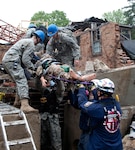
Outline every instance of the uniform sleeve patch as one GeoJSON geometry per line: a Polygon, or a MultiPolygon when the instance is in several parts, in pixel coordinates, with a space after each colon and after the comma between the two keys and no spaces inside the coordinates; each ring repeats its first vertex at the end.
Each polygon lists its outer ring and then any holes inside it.
{"type": "Polygon", "coordinates": [[[84,106],[84,107],[88,107],[94,102],[89,102],[89,101],[85,103],[84,106]]]}

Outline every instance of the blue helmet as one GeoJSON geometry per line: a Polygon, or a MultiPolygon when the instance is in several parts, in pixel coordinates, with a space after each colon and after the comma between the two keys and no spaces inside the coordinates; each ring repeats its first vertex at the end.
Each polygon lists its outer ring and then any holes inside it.
{"type": "Polygon", "coordinates": [[[36,28],[37,26],[34,24],[29,24],[28,29],[32,28],[36,28]]]}
{"type": "Polygon", "coordinates": [[[42,30],[38,30],[34,32],[34,36],[35,35],[40,38],[42,44],[44,42],[45,38],[45,34],[42,30]]]}
{"type": "Polygon", "coordinates": [[[58,28],[55,24],[51,24],[50,26],[49,24],[47,31],[47,35],[51,37],[57,33],[58,32],[58,28]]]}

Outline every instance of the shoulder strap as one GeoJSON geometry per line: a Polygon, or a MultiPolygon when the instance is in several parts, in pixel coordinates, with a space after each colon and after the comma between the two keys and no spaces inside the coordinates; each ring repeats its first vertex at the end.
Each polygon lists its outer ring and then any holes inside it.
{"type": "Polygon", "coordinates": [[[49,58],[45,59],[44,62],[43,60],[41,64],[42,64],[43,69],[47,69],[52,63],[58,64],[56,59],[49,58]]]}

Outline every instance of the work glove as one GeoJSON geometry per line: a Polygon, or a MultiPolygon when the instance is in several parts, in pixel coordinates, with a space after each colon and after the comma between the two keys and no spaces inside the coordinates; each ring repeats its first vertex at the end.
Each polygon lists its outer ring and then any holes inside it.
{"type": "Polygon", "coordinates": [[[82,84],[77,84],[77,87],[80,88],[84,88],[86,87],[82,84]]]}

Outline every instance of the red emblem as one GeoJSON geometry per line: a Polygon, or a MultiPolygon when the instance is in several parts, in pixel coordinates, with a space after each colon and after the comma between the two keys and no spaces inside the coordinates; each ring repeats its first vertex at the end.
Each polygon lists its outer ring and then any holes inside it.
{"type": "Polygon", "coordinates": [[[108,114],[104,116],[104,121],[103,125],[104,125],[106,130],[110,133],[115,133],[118,129],[120,125],[120,116],[121,116],[119,112],[113,109],[111,111],[109,110],[108,109],[106,113],[108,114]]]}

